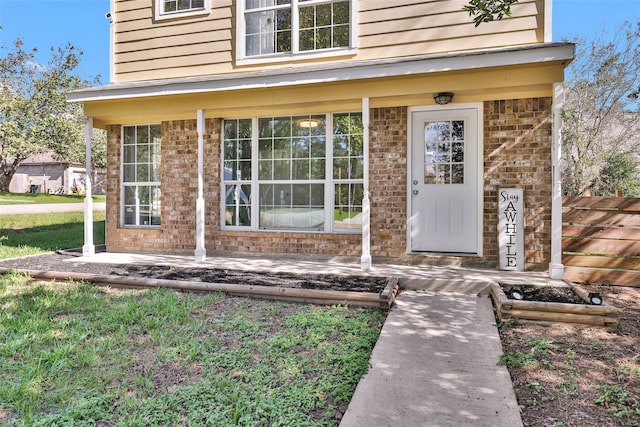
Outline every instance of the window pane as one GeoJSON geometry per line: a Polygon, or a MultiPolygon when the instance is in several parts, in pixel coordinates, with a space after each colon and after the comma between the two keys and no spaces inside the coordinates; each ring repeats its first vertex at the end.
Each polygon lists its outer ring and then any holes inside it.
{"type": "Polygon", "coordinates": [[[250,202],[251,194],[251,186],[247,184],[245,185],[235,184],[237,185],[229,185],[225,186],[225,225],[242,226],[251,226],[251,206],[250,202]]]}
{"type": "Polygon", "coordinates": [[[291,140],[287,138],[288,139],[274,139],[274,153],[273,157],[277,159],[283,159],[287,158],[287,159],[291,157],[291,140]]]}
{"type": "Polygon", "coordinates": [[[149,161],[149,146],[147,145],[139,145],[137,149],[136,157],[136,161],[139,163],[148,163],[149,161]]]}
{"type": "Polygon", "coordinates": [[[325,159],[311,159],[311,174],[310,179],[318,180],[319,179],[325,179],[326,173],[326,163],[325,159]]]}
{"type": "Polygon", "coordinates": [[[308,158],[310,153],[309,148],[309,138],[296,138],[292,143],[292,154],[294,158],[308,158]]]}
{"type": "Polygon", "coordinates": [[[177,1],[173,0],[169,1],[164,1],[164,11],[167,12],[176,11],[177,9],[177,1]]]}
{"type": "Polygon", "coordinates": [[[138,126],[136,132],[136,143],[139,144],[145,144],[149,142],[149,128],[146,126],[138,126]]]}
{"type": "Polygon", "coordinates": [[[346,26],[334,27],[333,34],[333,42],[332,47],[334,48],[341,47],[345,47],[349,46],[350,42],[349,33],[349,29],[348,25],[344,25],[346,26]]]}
{"type": "Polygon", "coordinates": [[[131,144],[135,144],[135,131],[136,133],[135,127],[126,127],[124,130],[124,144],[126,145],[131,144]]]}
{"type": "Polygon", "coordinates": [[[259,171],[258,176],[260,180],[272,180],[273,178],[273,168],[272,161],[270,160],[264,161],[260,160],[262,161],[259,161],[259,171]]]}
{"type": "Polygon", "coordinates": [[[126,163],[131,163],[135,162],[135,145],[125,145],[123,148],[123,162],[126,163]]]}
{"type": "Polygon", "coordinates": [[[273,160],[273,180],[286,180],[291,179],[291,174],[290,167],[291,167],[289,159],[284,160],[273,160]]]}
{"type": "Polygon", "coordinates": [[[309,179],[310,171],[310,165],[309,160],[305,159],[306,160],[292,160],[292,175],[293,173],[292,179],[297,180],[305,180],[309,179]]]}
{"type": "Polygon", "coordinates": [[[311,140],[311,157],[325,157],[325,150],[326,144],[325,146],[326,139],[323,135],[322,137],[312,137],[311,140]]]}
{"type": "Polygon", "coordinates": [[[324,210],[323,203],[316,207],[310,203],[313,196],[317,198],[317,193],[323,193],[323,185],[293,184],[280,184],[276,185],[262,184],[260,190],[260,228],[303,229],[321,230],[324,225],[324,210]]]}
{"type": "Polygon", "coordinates": [[[334,229],[339,230],[351,229],[356,230],[361,229],[362,223],[362,212],[363,184],[338,184],[334,186],[334,229]]]}
{"type": "Polygon", "coordinates": [[[340,1],[342,2],[337,2],[333,4],[333,24],[336,25],[345,24],[349,24],[350,17],[349,8],[349,1],[340,1]]]}
{"type": "Polygon", "coordinates": [[[136,177],[136,181],[139,182],[149,182],[149,165],[147,164],[140,164],[137,166],[136,177]]]}

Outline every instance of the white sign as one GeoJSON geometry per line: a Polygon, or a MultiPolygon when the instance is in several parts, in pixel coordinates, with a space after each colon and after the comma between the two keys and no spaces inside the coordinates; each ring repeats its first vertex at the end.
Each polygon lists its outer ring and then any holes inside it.
{"type": "Polygon", "coordinates": [[[524,207],[523,190],[519,188],[512,188],[508,189],[499,189],[498,213],[499,217],[498,226],[499,258],[499,267],[503,270],[524,270],[524,207]]]}

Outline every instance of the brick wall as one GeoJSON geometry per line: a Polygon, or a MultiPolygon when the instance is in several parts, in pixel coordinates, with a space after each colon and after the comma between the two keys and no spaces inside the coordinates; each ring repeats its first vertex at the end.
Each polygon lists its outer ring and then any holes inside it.
{"type": "Polygon", "coordinates": [[[525,213],[525,259],[526,269],[546,269],[550,260],[551,195],[552,189],[551,174],[552,98],[531,98],[527,99],[492,101],[484,103],[484,235],[483,247],[485,259],[497,263],[498,255],[497,221],[498,189],[504,187],[523,188],[525,213]]]}
{"type": "Polygon", "coordinates": [[[385,257],[402,257],[406,255],[407,246],[406,235],[407,201],[407,107],[402,107],[373,109],[371,113],[370,134],[370,189],[371,211],[371,255],[385,257]]]}
{"type": "MultiPolygon", "coordinates": [[[[525,197],[525,254],[527,268],[546,268],[550,258],[551,174],[551,98],[484,102],[484,229],[482,261],[495,264],[498,259],[497,228],[497,195],[499,187],[523,187],[525,197]]],[[[192,254],[195,248],[195,203],[197,195],[197,137],[195,120],[162,122],[162,225],[160,229],[118,229],[120,197],[120,126],[110,126],[108,140],[108,167],[107,246],[110,251],[137,251],[192,254]]],[[[407,240],[407,107],[373,109],[371,114],[370,137],[371,254],[375,257],[406,257],[407,240]]],[[[220,230],[220,223],[220,119],[207,119],[205,135],[205,165],[204,194],[206,207],[205,228],[205,247],[209,251],[322,254],[326,255],[357,256],[361,255],[361,236],[352,234],[326,234],[322,233],[220,230]]]]}

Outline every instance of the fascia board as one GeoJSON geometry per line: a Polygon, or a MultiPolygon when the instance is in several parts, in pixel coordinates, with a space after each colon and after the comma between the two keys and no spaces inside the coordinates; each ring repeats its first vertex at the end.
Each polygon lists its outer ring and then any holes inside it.
{"type": "Polygon", "coordinates": [[[560,62],[570,62],[574,57],[576,45],[569,43],[556,43],[525,47],[451,54],[414,57],[386,60],[374,60],[322,66],[292,67],[282,70],[229,74],[212,77],[200,77],[120,83],[116,83],[104,86],[79,90],[68,93],[67,98],[69,102],[89,102],[94,101],[189,94],[254,89],[262,89],[361,80],[416,75],[541,63],[560,62]]]}

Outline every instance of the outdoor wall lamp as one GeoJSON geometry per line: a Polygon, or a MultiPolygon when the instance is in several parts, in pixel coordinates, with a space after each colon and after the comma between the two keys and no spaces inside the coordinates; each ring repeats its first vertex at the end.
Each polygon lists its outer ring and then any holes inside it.
{"type": "Polygon", "coordinates": [[[452,99],[454,95],[454,93],[450,92],[441,92],[433,96],[435,102],[440,105],[445,105],[451,102],[452,99]]]}

